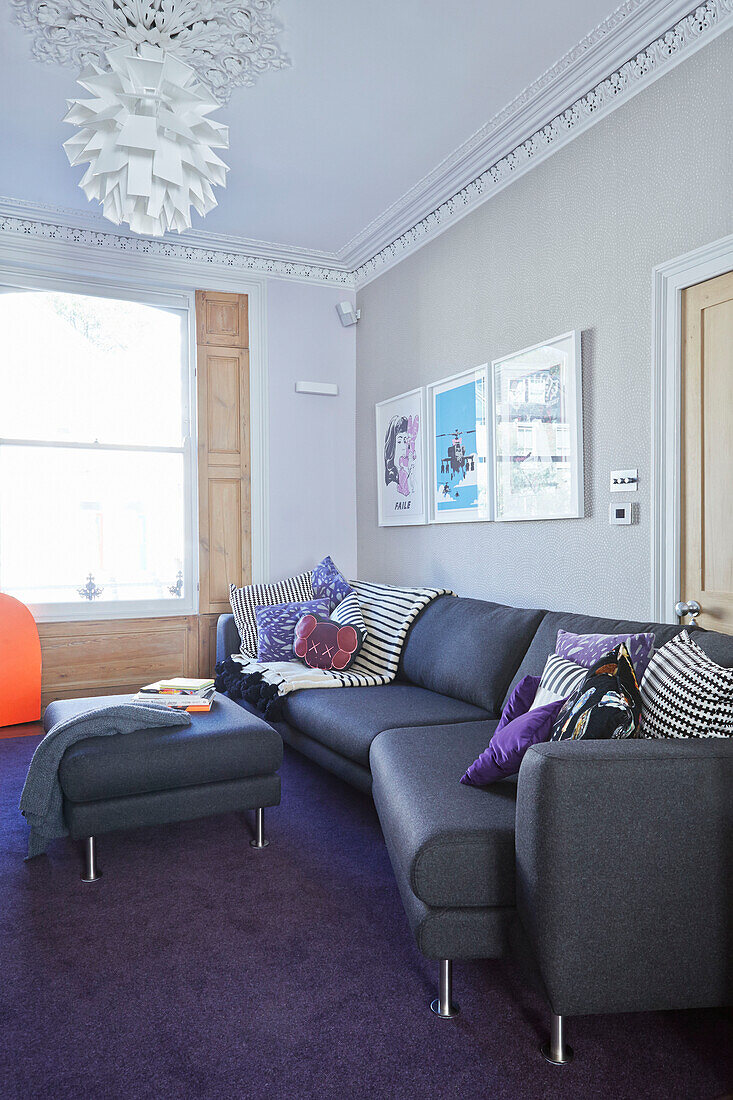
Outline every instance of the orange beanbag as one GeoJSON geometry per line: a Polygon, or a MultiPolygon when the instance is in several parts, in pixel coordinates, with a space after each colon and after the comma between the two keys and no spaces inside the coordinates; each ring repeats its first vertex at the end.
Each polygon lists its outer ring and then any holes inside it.
{"type": "Polygon", "coordinates": [[[9,595],[0,593],[0,727],[39,720],[41,712],[41,648],[36,624],[28,608],[22,603],[9,595]]]}

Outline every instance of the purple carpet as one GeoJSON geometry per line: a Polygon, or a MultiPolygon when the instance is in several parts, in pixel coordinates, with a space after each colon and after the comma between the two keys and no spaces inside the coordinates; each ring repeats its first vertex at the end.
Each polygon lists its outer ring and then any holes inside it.
{"type": "Polygon", "coordinates": [[[568,1024],[576,1061],[558,1070],[545,1064],[537,1050],[546,1026],[546,1007],[523,986],[517,969],[497,962],[456,963],[454,983],[463,1014],[454,1021],[438,1021],[427,1008],[436,986],[437,966],[420,957],[409,933],[371,801],[292,752],[285,757],[282,806],[265,814],[271,846],[260,853],[249,848],[251,821],[243,814],[100,837],[98,860],[104,876],[96,885],[81,883],[79,850],[69,839],[53,842],[46,857],[23,863],[27,828],[16,807],[36,738],[0,740],[0,1094],[5,1100],[51,1098],[55,1100],[305,1098],[592,1098],[660,1100],[721,1097],[733,1086],[732,1014],[707,1011],[578,1018],[568,1024]]]}

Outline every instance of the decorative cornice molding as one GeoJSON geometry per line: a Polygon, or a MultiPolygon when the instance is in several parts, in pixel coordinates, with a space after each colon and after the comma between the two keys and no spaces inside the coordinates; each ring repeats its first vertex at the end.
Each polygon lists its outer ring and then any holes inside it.
{"type": "MultiPolygon", "coordinates": [[[[354,269],[357,286],[363,285],[441,232],[675,66],[733,24],[733,0],[706,0],[647,45],[559,113],[548,112],[539,126],[537,94],[552,84],[556,71],[563,74],[578,53],[590,49],[598,36],[606,36],[615,20],[628,19],[641,0],[630,0],[564,59],[465,144],[439,168],[393,206],[336,255],[354,269]],[[367,243],[367,254],[389,226],[391,230],[408,212],[425,201],[425,190],[433,195],[450,182],[454,174],[483,155],[488,166],[373,253],[368,259],[353,259],[367,243]],[[494,142],[498,145],[506,141],[506,125],[515,133],[520,115],[526,121],[534,116],[536,126],[527,137],[493,161],[488,154],[494,142]]],[[[657,20],[664,11],[688,8],[688,3],[654,4],[657,20]]],[[[542,104],[546,109],[556,101],[558,88],[542,104]]],[[[629,35],[623,37],[623,45],[629,45],[629,35]]]]}
{"type": "Polygon", "coordinates": [[[690,13],[689,0],[626,0],[606,21],[414,188],[337,253],[287,246],[193,229],[174,238],[152,239],[107,230],[103,219],[93,213],[0,198],[0,232],[9,240],[25,236],[105,250],[187,260],[266,276],[347,287],[363,286],[443,231],[733,25],[733,0],[706,0],[690,13]],[[588,75],[614,55],[619,60],[611,75],[592,83],[588,75]],[[633,44],[656,27],[666,14],[676,21],[661,24],[666,29],[641,50],[633,44]],[[583,83],[592,89],[556,109],[560,96],[583,83]],[[469,172],[468,181],[455,189],[454,180],[469,172]],[[522,130],[526,137],[512,145],[509,140],[522,130]],[[501,156],[490,158],[495,149],[503,149],[501,156]],[[680,7],[689,13],[677,19],[680,7]]]}
{"type": "MultiPolygon", "coordinates": [[[[237,238],[210,235],[193,231],[176,238],[151,238],[107,231],[83,225],[84,217],[72,211],[55,211],[51,208],[34,207],[18,200],[0,199],[0,247],[4,236],[9,240],[21,238],[52,241],[57,243],[91,248],[97,251],[124,253],[179,260],[245,271],[258,275],[309,282],[354,287],[354,276],[352,272],[319,264],[292,259],[294,249],[283,249],[281,256],[250,253],[237,238]]],[[[277,252],[279,246],[265,246],[277,252]]]]}
{"type": "MultiPolygon", "coordinates": [[[[259,258],[333,269],[338,272],[349,272],[346,266],[339,261],[335,253],[319,250],[258,240],[231,234],[220,234],[206,230],[191,229],[164,239],[183,244],[189,244],[199,248],[238,252],[259,258]]],[[[72,228],[103,233],[107,232],[134,238],[134,234],[123,226],[112,230],[110,224],[101,214],[94,211],[99,208],[91,205],[89,209],[83,210],[8,197],[0,196],[0,214],[23,219],[50,222],[72,228]]]]}

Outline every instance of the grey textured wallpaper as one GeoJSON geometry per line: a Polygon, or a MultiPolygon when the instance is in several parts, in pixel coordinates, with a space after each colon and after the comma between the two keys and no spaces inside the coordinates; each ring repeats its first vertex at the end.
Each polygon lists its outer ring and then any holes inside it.
{"type": "Polygon", "coordinates": [[[357,298],[363,313],[357,331],[357,480],[359,577],[367,579],[452,587],[458,594],[520,605],[644,619],[651,611],[650,555],[651,293],[653,266],[733,232],[733,33],[729,31],[411,256],[364,288],[357,298]],[[586,515],[583,519],[539,522],[477,523],[380,529],[377,524],[374,405],[377,401],[571,330],[582,329],[586,515]],[[640,517],[639,525],[615,528],[608,523],[610,469],[639,467],[640,485],[636,498],[640,517]]]}

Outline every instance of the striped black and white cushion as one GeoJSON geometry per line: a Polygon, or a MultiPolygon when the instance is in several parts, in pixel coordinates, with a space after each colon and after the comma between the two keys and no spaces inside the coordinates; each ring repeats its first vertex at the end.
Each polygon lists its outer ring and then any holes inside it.
{"type": "Polygon", "coordinates": [[[331,613],[330,618],[341,625],[351,625],[356,629],[362,641],[366,638],[367,632],[360,606],[355,592],[352,592],[342,600],[331,613]]]}
{"type": "Polygon", "coordinates": [[[356,581],[353,585],[362,614],[367,635],[363,646],[356,659],[347,672],[337,674],[343,686],[365,686],[390,683],[396,674],[402,649],[408,630],[422,609],[445,590],[398,588],[387,585],[356,581]]]}
{"type": "Polygon", "coordinates": [[[588,669],[555,654],[551,654],[547,659],[535,697],[530,710],[569,697],[584,680],[588,674],[588,669]]]}
{"type": "Polygon", "coordinates": [[[239,588],[230,584],[230,601],[241,644],[241,652],[243,656],[255,657],[257,653],[257,635],[256,608],[282,604],[299,603],[313,599],[312,576],[311,571],[271,584],[256,584],[239,588]]]}
{"type": "Polygon", "coordinates": [[[733,669],[726,669],[714,663],[684,630],[653,654],[641,684],[642,707],[641,736],[651,738],[704,738],[733,736],[733,669]]]}

